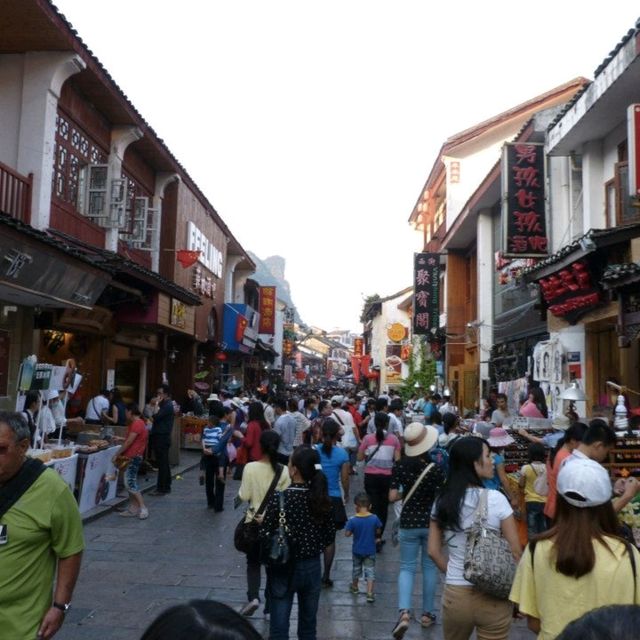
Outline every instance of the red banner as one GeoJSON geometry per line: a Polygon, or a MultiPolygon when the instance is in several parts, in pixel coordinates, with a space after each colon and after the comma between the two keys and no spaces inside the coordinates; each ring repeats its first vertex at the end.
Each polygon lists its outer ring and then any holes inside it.
{"type": "Polygon", "coordinates": [[[275,331],[275,316],[276,294],[276,287],[272,286],[267,287],[260,287],[259,302],[259,311],[260,315],[259,328],[259,333],[264,334],[274,335],[275,331]]]}
{"type": "Polygon", "coordinates": [[[352,374],[353,374],[354,383],[357,384],[360,382],[361,368],[361,361],[360,357],[356,355],[351,357],[352,374]]]}

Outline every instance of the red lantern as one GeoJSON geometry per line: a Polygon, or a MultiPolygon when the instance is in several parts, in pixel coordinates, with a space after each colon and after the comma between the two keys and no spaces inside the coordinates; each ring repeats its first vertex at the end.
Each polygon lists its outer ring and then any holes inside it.
{"type": "Polygon", "coordinates": [[[226,353],[222,352],[217,352],[219,353],[216,353],[215,357],[217,360],[222,362],[227,360],[227,356],[226,353]]]}

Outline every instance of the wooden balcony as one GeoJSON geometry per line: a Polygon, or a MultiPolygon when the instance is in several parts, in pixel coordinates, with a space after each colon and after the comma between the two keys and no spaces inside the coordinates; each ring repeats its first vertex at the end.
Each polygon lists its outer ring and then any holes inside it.
{"type": "Polygon", "coordinates": [[[26,224],[30,224],[33,175],[32,173],[27,177],[23,176],[8,166],[0,162],[0,211],[11,216],[26,224]]]}

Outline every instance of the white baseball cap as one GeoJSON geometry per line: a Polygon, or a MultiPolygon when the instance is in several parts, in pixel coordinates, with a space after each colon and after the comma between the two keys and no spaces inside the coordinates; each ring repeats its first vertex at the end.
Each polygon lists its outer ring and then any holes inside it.
{"type": "Polygon", "coordinates": [[[557,480],[557,491],[571,505],[582,508],[599,506],[611,500],[612,494],[612,487],[609,475],[603,466],[593,460],[586,458],[571,456],[561,467],[557,480]]]}

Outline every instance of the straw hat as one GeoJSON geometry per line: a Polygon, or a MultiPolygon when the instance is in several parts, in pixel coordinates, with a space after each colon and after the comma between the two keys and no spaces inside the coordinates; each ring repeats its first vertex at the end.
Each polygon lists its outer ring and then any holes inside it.
{"type": "Polygon", "coordinates": [[[424,425],[418,422],[412,422],[405,428],[403,436],[405,443],[404,449],[407,456],[414,457],[419,455],[431,449],[436,443],[438,439],[438,433],[437,429],[430,425],[424,425]]]}

